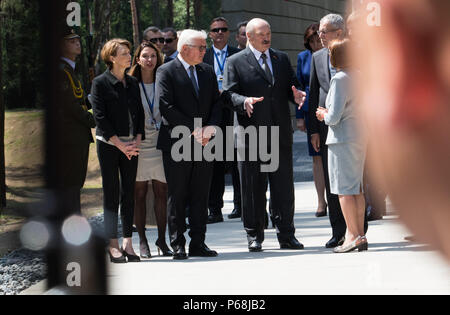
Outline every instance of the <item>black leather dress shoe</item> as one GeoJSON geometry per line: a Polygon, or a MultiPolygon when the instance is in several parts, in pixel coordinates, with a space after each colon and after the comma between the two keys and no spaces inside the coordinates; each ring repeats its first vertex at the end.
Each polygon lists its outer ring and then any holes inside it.
{"type": "Polygon", "coordinates": [[[238,209],[235,208],[228,216],[229,220],[230,219],[240,218],[241,216],[241,211],[242,210],[238,209]]]}
{"type": "Polygon", "coordinates": [[[210,214],[208,217],[208,219],[207,224],[218,223],[218,222],[222,222],[224,221],[223,216],[222,214],[210,214]]]}
{"type": "Polygon", "coordinates": [[[304,249],[304,245],[299,242],[295,237],[293,237],[289,239],[284,241],[279,241],[280,245],[280,249],[286,249],[299,250],[304,249]]]}
{"type": "Polygon", "coordinates": [[[175,249],[174,250],[173,255],[173,259],[176,260],[183,260],[188,258],[186,254],[185,249],[184,247],[179,247],[175,249]]]}
{"type": "Polygon", "coordinates": [[[345,239],[344,237],[333,237],[326,243],[325,247],[328,248],[334,248],[338,246],[340,246],[344,243],[345,239]]]}
{"type": "Polygon", "coordinates": [[[256,240],[252,241],[249,245],[248,248],[250,252],[261,252],[262,250],[262,243],[256,240]]]}
{"type": "Polygon", "coordinates": [[[189,256],[194,257],[215,257],[219,254],[215,251],[210,249],[204,244],[202,246],[189,248],[189,256]]]}
{"type": "Polygon", "coordinates": [[[376,210],[376,209],[369,205],[366,209],[367,219],[369,221],[374,221],[383,219],[383,215],[382,212],[376,210]]]}

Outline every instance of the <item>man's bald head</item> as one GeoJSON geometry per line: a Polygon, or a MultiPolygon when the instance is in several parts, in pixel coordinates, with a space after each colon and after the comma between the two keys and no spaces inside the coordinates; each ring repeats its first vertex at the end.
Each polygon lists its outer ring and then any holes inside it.
{"type": "Polygon", "coordinates": [[[264,52],[271,47],[271,29],[270,25],[266,20],[259,18],[254,18],[248,22],[246,30],[247,35],[249,43],[257,50],[261,52],[264,52]]]}

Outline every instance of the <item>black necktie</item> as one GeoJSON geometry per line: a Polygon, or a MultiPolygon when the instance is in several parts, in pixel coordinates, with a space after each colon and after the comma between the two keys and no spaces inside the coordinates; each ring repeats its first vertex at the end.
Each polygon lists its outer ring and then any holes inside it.
{"type": "Polygon", "coordinates": [[[269,66],[267,62],[267,56],[266,54],[262,54],[261,57],[263,59],[263,63],[262,68],[266,75],[266,77],[269,81],[273,83],[273,76],[269,66]]]}
{"type": "Polygon", "coordinates": [[[189,67],[190,73],[190,78],[197,96],[199,96],[199,88],[196,81],[194,73],[194,67],[192,66],[189,67]]]}

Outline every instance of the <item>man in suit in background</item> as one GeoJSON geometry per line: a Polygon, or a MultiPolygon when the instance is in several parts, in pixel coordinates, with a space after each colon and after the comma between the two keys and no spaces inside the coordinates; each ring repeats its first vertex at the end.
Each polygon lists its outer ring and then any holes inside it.
{"type": "MultiPolygon", "coordinates": [[[[209,199],[209,209],[210,213],[208,217],[208,223],[214,223],[223,221],[222,209],[224,204],[223,199],[225,188],[225,175],[229,167],[232,177],[234,193],[234,208],[233,212],[236,214],[241,212],[241,199],[239,179],[239,175],[236,161],[214,161],[214,167],[209,199]]],[[[216,74],[219,90],[222,90],[222,86],[227,59],[234,54],[240,51],[240,50],[227,44],[230,33],[227,20],[223,17],[213,18],[210,24],[210,31],[209,36],[213,42],[212,47],[207,50],[203,61],[213,67],[216,74]]],[[[226,127],[234,125],[234,113],[229,107],[223,107],[222,120],[220,127],[225,134],[226,127]]],[[[226,141],[224,141],[223,152],[226,152],[226,141]]]]}
{"type": "Polygon", "coordinates": [[[162,34],[164,38],[164,45],[162,49],[162,51],[164,54],[164,63],[166,63],[175,59],[178,54],[177,48],[178,38],[176,30],[173,28],[170,27],[163,29],[162,34]]]}
{"type": "Polygon", "coordinates": [[[244,21],[237,24],[237,31],[235,39],[238,44],[238,49],[242,50],[246,48],[247,43],[246,28],[248,21],[244,21]]]}
{"type": "Polygon", "coordinates": [[[330,14],[322,18],[318,33],[324,48],[313,54],[311,64],[309,103],[309,110],[308,114],[310,120],[311,142],[314,148],[317,152],[321,151],[324,174],[327,199],[329,211],[329,217],[332,229],[332,238],[324,245],[328,248],[333,248],[343,243],[346,230],[346,224],[342,212],[338,196],[330,192],[329,176],[328,171],[328,149],[325,144],[328,131],[328,126],[318,120],[316,116],[316,111],[318,107],[325,107],[325,102],[330,86],[330,82],[336,71],[330,64],[329,52],[328,48],[332,41],[336,39],[343,39],[345,35],[345,21],[340,15],[334,14],[330,14]]]}
{"type": "Polygon", "coordinates": [[[217,252],[209,249],[205,243],[206,224],[208,214],[207,210],[210,184],[213,167],[212,162],[207,162],[202,156],[199,161],[194,159],[194,152],[206,144],[215,132],[215,127],[221,122],[221,111],[220,96],[214,71],[209,65],[202,63],[206,48],[206,33],[192,30],[184,30],[181,34],[178,41],[178,49],[179,53],[176,59],[163,65],[157,70],[156,83],[156,96],[159,100],[163,121],[158,139],[157,148],[163,151],[163,161],[168,187],[168,225],[171,245],[174,250],[174,259],[186,259],[185,245],[186,241],[184,234],[186,227],[185,217],[187,208],[189,208],[190,237],[189,256],[195,256],[212,257],[217,256],[217,252]],[[172,146],[179,141],[187,141],[193,150],[187,159],[179,160],[171,155],[172,146]],[[172,138],[172,129],[178,126],[186,126],[193,137],[186,137],[172,138]],[[202,119],[203,128],[196,127],[193,122],[197,117],[202,119]]]}
{"type": "Polygon", "coordinates": [[[64,187],[65,204],[64,209],[70,214],[76,213],[81,214],[80,195],[80,191],[84,184],[87,171],[89,150],[90,144],[94,142],[92,137],[91,128],[95,128],[95,122],[93,116],[88,110],[85,93],[75,72],[76,63],[76,59],[81,53],[81,49],[80,36],[75,33],[72,29],[66,27],[60,46],[61,56],[58,76],[59,74],[58,96],[61,103],[58,113],[61,130],[64,130],[64,149],[62,150],[64,165],[60,170],[62,175],[59,177],[63,179],[62,187],[64,187]]]}
{"type": "MultiPolygon", "coordinates": [[[[278,138],[268,141],[267,145],[270,153],[279,149],[279,163],[277,169],[271,172],[262,172],[263,162],[262,156],[257,156],[256,161],[251,161],[248,154],[259,141],[250,142],[241,129],[238,135],[238,148],[245,148],[246,158],[242,160],[242,156],[238,161],[241,184],[243,221],[247,235],[249,251],[254,252],[262,251],[262,243],[264,239],[264,232],[266,204],[266,193],[268,182],[271,188],[271,200],[280,248],[293,249],[303,249],[303,245],[295,238],[295,228],[293,223],[294,209],[293,165],[292,156],[293,132],[290,115],[289,100],[300,105],[304,103],[305,93],[296,89],[298,82],[291,66],[288,56],[284,53],[270,49],[271,43],[271,31],[269,23],[262,19],[257,18],[250,21],[247,25],[248,48],[228,58],[223,86],[238,116],[239,125],[244,128],[251,127],[265,127],[268,132],[265,136],[270,140],[273,127],[278,128],[279,132],[278,138]]],[[[256,130],[257,138],[265,137],[256,130]]]]}
{"type": "Polygon", "coordinates": [[[162,51],[164,46],[164,39],[163,35],[161,31],[158,27],[154,26],[149,26],[143,33],[143,38],[145,41],[149,41],[156,45],[159,50],[162,51]]]}

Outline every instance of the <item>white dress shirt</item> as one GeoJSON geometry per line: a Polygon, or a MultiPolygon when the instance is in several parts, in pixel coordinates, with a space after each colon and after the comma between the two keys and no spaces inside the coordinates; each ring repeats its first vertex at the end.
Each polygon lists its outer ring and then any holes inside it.
{"type": "MultiPolygon", "coordinates": [[[[261,57],[262,53],[254,48],[249,42],[249,47],[255,56],[256,59],[261,67],[262,67],[263,63],[263,59],[261,57]]],[[[267,57],[266,61],[269,66],[270,70],[273,76],[273,71],[271,59],[269,49],[267,49],[264,53],[267,57]]]]}
{"type": "MultiPolygon", "coordinates": [[[[181,62],[185,69],[187,73],[189,78],[190,78],[190,72],[189,68],[191,65],[186,62],[182,57],[181,54],[178,54],[177,57],[181,62]]],[[[196,70],[196,68],[194,65],[194,73],[195,79],[197,83],[197,86],[199,86],[198,83],[198,78],[196,70]]]]}

